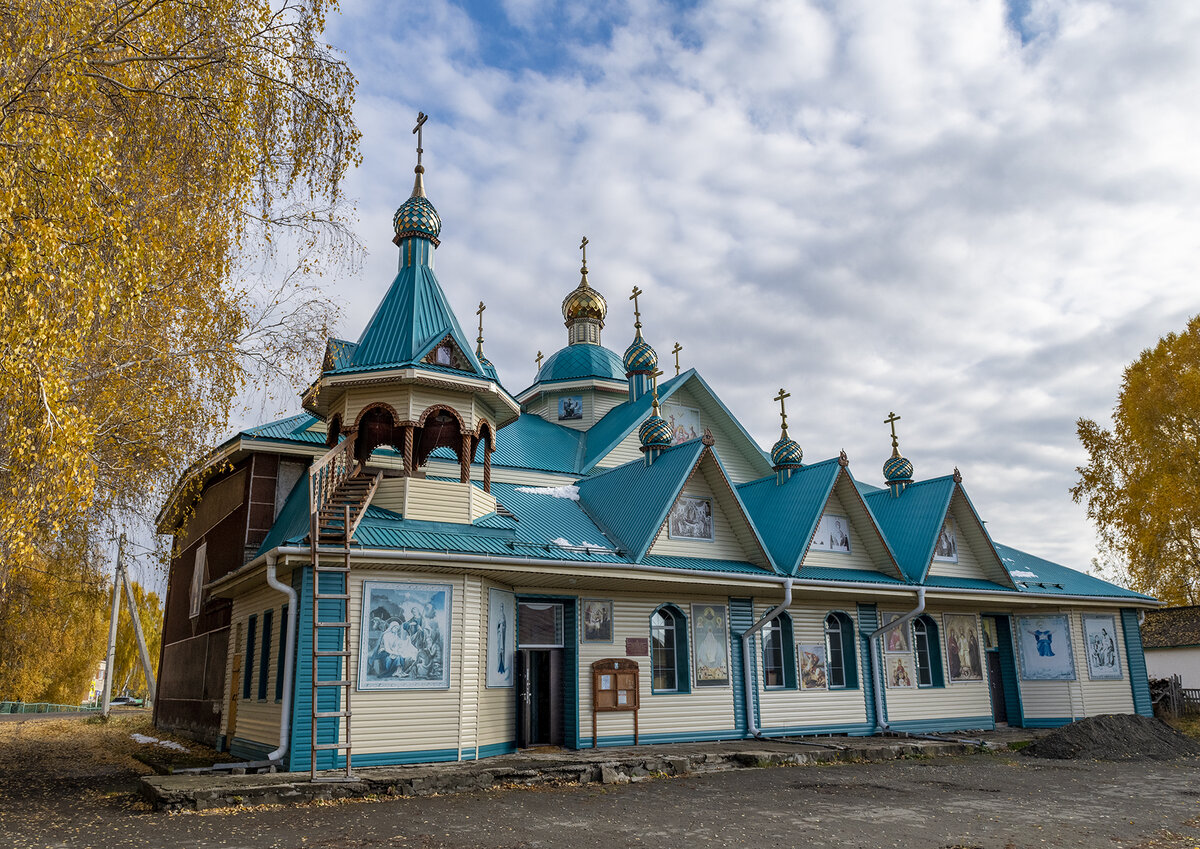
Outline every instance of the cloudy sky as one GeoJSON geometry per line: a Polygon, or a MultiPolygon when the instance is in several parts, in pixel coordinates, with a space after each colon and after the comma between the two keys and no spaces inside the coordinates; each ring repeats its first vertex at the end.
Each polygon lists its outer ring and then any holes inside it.
{"type": "Polygon", "coordinates": [[[427,192],[444,220],[437,273],[464,326],[472,327],[477,301],[486,300],[486,350],[511,392],[530,385],[536,351],[552,352],[567,343],[558,304],[578,280],[580,236],[588,235],[591,282],[609,298],[605,344],[620,353],[633,336],[629,288],[640,285],[646,334],[664,362],[677,339],[685,367],[696,367],[764,447],[778,436],[777,389],[791,391],[790,429],[811,461],[848,451],[855,476],[877,484],[890,447],[885,415],[898,412],[901,447],[921,478],[947,474],[957,465],[994,538],[1082,568],[1094,554],[1094,532],[1068,492],[1083,457],[1074,432],[1079,416],[1108,419],[1125,364],[1198,310],[1194,277],[1200,266],[1200,49],[1200,4],[992,0],[801,2],[611,0],[602,4],[523,0],[445,3],[348,0],[327,33],[357,74],[364,162],[348,183],[369,255],[361,273],[334,282],[346,310],[341,334],[356,339],[395,272],[390,216],[411,190],[416,112],[429,113],[424,142],[427,192]]]}

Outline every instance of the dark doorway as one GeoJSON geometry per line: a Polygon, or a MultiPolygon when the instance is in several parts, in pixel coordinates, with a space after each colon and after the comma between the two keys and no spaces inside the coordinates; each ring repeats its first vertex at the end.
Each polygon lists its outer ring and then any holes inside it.
{"type": "Polygon", "coordinates": [[[518,606],[516,669],[518,747],[547,746],[561,746],[564,742],[563,658],[564,616],[563,605],[557,602],[519,601],[518,606]]]}
{"type": "Polygon", "coordinates": [[[993,721],[997,724],[1008,723],[1008,712],[1005,691],[1002,649],[1004,642],[1008,637],[1008,621],[1006,617],[983,615],[982,620],[989,691],[992,708],[993,721]]]}

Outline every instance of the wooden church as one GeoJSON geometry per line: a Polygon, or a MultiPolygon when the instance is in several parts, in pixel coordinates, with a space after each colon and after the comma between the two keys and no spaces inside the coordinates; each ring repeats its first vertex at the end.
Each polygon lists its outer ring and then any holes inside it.
{"type": "Polygon", "coordinates": [[[357,342],[330,339],[320,375],[303,395],[301,414],[237,433],[184,476],[160,515],[160,531],[175,534],[155,710],[156,725],[289,770],[349,770],[361,766],[484,758],[530,746],[588,747],[783,736],[950,732],[1009,725],[1046,727],[1105,712],[1151,713],[1138,616],[1156,601],[990,539],[958,473],[921,480],[899,450],[892,415],[892,456],[879,474],[856,478],[845,454],[808,463],[787,430],[786,391],[779,391],[782,434],[768,453],[759,447],[697,371],[679,369],[664,379],[656,352],[644,338],[634,288],[634,333],[622,357],[602,344],[608,303],[588,279],[585,239],[580,282],[561,303],[568,344],[542,361],[533,384],[513,394],[483,354],[482,303],[476,345],[470,345],[433,269],[442,222],[425,192],[419,140],[415,187],[393,217],[398,273],[357,342]]]}

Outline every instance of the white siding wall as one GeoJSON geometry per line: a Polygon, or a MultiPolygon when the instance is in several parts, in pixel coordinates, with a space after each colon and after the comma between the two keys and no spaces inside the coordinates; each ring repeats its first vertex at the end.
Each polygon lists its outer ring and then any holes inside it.
{"type": "MultiPolygon", "coordinates": [[[[482,747],[490,745],[515,742],[517,734],[516,728],[515,673],[513,686],[494,688],[486,687],[486,663],[480,661],[475,681],[478,709],[476,721],[478,746],[482,747]]],[[[487,632],[489,589],[494,588],[512,592],[511,587],[483,580],[480,590],[480,651],[486,654],[489,636],[487,632]]],[[[509,624],[509,640],[515,643],[516,637],[514,622],[509,624]]]]}
{"type": "MultiPolygon", "coordinates": [[[[649,618],[655,608],[664,603],[673,603],[684,612],[688,625],[689,675],[693,675],[695,650],[692,634],[691,603],[717,603],[725,605],[728,615],[728,599],[724,597],[693,595],[610,595],[599,591],[588,596],[598,598],[613,598],[613,643],[580,643],[579,676],[579,732],[584,745],[590,745],[592,716],[591,664],[599,659],[624,656],[626,637],[650,639],[649,618]]],[[[735,728],[732,685],[720,687],[696,687],[693,680],[690,693],[652,694],[651,689],[651,659],[647,657],[631,658],[639,663],[640,700],[639,729],[641,734],[669,733],[686,737],[689,732],[701,733],[735,728]]],[[[631,713],[622,712],[598,713],[598,736],[603,737],[633,735],[633,718],[631,713]]]]}
{"type": "Polygon", "coordinates": [[[851,551],[846,553],[810,548],[803,559],[802,566],[814,566],[851,569],[876,570],[879,569],[872,560],[865,543],[862,530],[873,533],[872,529],[861,529],[858,522],[850,519],[851,515],[835,493],[831,493],[823,513],[846,517],[850,527],[849,532],[851,551]]]}
{"type": "MultiPolygon", "coordinates": [[[[1124,641],[1124,633],[1119,612],[1114,610],[1084,610],[1063,608],[1059,612],[1069,614],[1071,633],[1071,644],[1076,676],[1076,681],[1019,681],[1023,712],[1026,719],[1047,718],[1074,718],[1107,713],[1133,713],[1134,709],[1128,663],[1124,641]],[[1122,678],[1117,680],[1090,680],[1083,639],[1082,612],[1112,614],[1117,631],[1116,640],[1120,656],[1122,678]]],[[[1014,632],[1018,628],[1014,616],[1014,632]]]]}
{"type": "Polygon", "coordinates": [[[268,745],[273,749],[278,745],[281,714],[281,704],[275,701],[276,676],[279,652],[282,648],[280,637],[282,609],[287,597],[267,586],[234,599],[231,615],[231,635],[226,664],[226,679],[221,732],[231,740],[235,737],[268,745]],[[261,654],[264,636],[264,612],[273,610],[270,638],[270,653],[268,665],[266,699],[261,701],[257,698],[259,689],[261,654]],[[244,676],[248,664],[251,670],[250,698],[242,698],[243,677],[233,682],[233,660],[236,653],[242,656],[242,668],[240,676],[244,676]],[[255,646],[253,657],[245,657],[250,615],[257,615],[255,646]],[[229,697],[235,687],[238,694],[238,707],[235,729],[227,728],[229,697]],[[237,638],[240,623],[241,641],[237,638]]]}
{"type": "Polygon", "coordinates": [[[1149,678],[1166,678],[1176,674],[1180,676],[1183,688],[1200,688],[1200,647],[1192,646],[1190,647],[1181,647],[1146,649],[1145,656],[1149,678]]]}
{"type": "MultiPolygon", "coordinates": [[[[926,612],[937,624],[943,679],[946,687],[885,689],[887,718],[889,722],[964,717],[987,717],[989,722],[992,714],[982,636],[977,611],[964,607],[942,607],[930,606],[926,612]],[[943,613],[976,614],[976,634],[980,647],[980,657],[985,666],[983,681],[952,682],[949,673],[943,613]]],[[[915,677],[915,659],[911,668],[915,677]]]]}
{"type": "MultiPolygon", "coordinates": [[[[763,685],[763,652],[761,631],[755,642],[757,672],[756,681],[760,710],[760,725],[762,729],[844,725],[866,722],[866,705],[863,684],[867,674],[857,640],[853,649],[858,671],[859,688],[853,689],[801,690],[797,681],[797,689],[766,689],[763,685]]],[[[791,651],[796,662],[797,679],[801,671],[796,645],[825,644],[824,618],[834,609],[841,610],[854,620],[857,634],[857,612],[854,605],[838,608],[809,606],[793,604],[788,610],[792,620],[794,641],[785,650],[791,651]]],[[[755,607],[755,622],[765,615],[774,605],[762,604],[755,607]]]]}
{"type": "Polygon", "coordinates": [[[597,469],[609,468],[621,465],[631,461],[640,459],[642,455],[640,442],[638,437],[637,428],[630,432],[616,447],[596,463],[597,469]]]}
{"type": "Polygon", "coordinates": [[[962,525],[960,523],[956,535],[958,562],[939,561],[934,558],[931,562],[929,572],[930,576],[941,576],[991,580],[989,576],[984,573],[979,560],[968,541],[967,537],[962,531],[962,525]]]}

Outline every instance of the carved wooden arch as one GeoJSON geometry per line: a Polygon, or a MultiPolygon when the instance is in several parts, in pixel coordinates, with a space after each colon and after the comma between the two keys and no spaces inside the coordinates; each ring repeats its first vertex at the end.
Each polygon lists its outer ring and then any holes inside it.
{"type": "Polygon", "coordinates": [[[418,427],[424,427],[426,421],[429,416],[437,412],[446,412],[452,415],[457,421],[461,432],[467,434],[472,433],[466,426],[462,416],[451,406],[441,403],[435,403],[422,412],[416,423],[418,427]]]}
{"type": "Polygon", "coordinates": [[[492,424],[485,419],[480,422],[473,439],[471,447],[471,455],[473,459],[479,443],[483,442],[485,447],[484,455],[483,489],[490,494],[491,472],[491,455],[495,448],[495,433],[492,424]]]}
{"type": "Polygon", "coordinates": [[[387,411],[390,415],[393,426],[400,426],[401,420],[395,408],[385,402],[370,402],[360,410],[355,419],[354,428],[357,432],[360,429],[363,418],[368,413],[376,409],[382,409],[387,411]]]}

